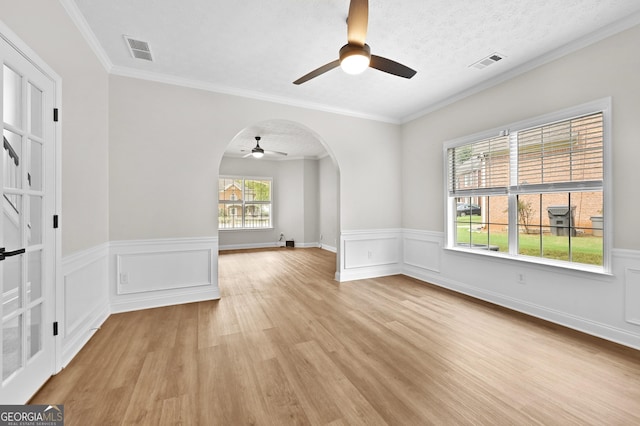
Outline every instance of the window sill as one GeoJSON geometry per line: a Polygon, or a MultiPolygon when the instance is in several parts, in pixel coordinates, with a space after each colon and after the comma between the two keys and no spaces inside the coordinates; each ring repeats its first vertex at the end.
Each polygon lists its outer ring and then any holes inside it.
{"type": "Polygon", "coordinates": [[[601,266],[573,263],[568,262],[522,255],[515,256],[507,253],[488,250],[466,248],[454,246],[455,247],[445,247],[445,250],[479,256],[484,256],[501,259],[511,262],[520,262],[534,266],[550,267],[569,272],[577,271],[575,272],[593,274],[605,277],[613,277],[612,272],[606,270],[601,266]]]}

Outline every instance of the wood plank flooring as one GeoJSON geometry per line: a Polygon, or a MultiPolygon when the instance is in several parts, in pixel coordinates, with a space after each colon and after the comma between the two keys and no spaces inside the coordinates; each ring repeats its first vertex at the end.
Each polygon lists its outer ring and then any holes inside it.
{"type": "Polygon", "coordinates": [[[334,282],[335,255],[319,249],[279,249],[229,252],[219,256],[219,280],[222,296],[220,300],[112,315],[68,367],[50,380],[31,402],[65,404],[66,425],[172,424],[195,425],[412,425],[438,424],[511,425],[640,425],[640,352],[541,321],[401,276],[340,283],[334,282]]]}

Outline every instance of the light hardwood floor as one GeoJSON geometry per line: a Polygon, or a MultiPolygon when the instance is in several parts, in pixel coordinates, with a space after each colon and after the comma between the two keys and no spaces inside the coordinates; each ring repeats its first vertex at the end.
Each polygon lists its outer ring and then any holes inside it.
{"type": "Polygon", "coordinates": [[[31,402],[65,404],[66,425],[149,424],[237,425],[348,424],[378,425],[469,424],[503,425],[555,424],[640,425],[640,351],[629,349],[400,276],[341,283],[334,282],[335,255],[315,248],[226,252],[219,257],[220,300],[112,315],[69,366],[49,381],[31,402]]]}

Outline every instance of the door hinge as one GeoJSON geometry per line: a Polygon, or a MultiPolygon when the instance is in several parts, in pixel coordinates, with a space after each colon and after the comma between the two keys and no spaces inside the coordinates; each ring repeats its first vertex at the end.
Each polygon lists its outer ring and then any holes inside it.
{"type": "Polygon", "coordinates": [[[58,334],[58,323],[57,321],[53,323],[53,336],[57,336],[58,334]]]}
{"type": "Polygon", "coordinates": [[[59,219],[58,215],[53,215],[53,228],[56,229],[58,228],[59,224],[59,219]]]}
{"type": "Polygon", "coordinates": [[[54,122],[58,122],[58,118],[59,112],[58,108],[54,108],[53,111],[53,120],[54,122]]]}

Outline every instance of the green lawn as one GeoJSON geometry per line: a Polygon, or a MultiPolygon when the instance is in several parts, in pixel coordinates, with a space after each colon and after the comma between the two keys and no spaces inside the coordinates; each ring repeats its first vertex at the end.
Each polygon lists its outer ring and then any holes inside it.
{"type": "MultiPolygon", "coordinates": [[[[568,236],[556,236],[548,234],[521,234],[519,236],[519,253],[524,255],[569,261],[569,242],[571,245],[572,261],[578,263],[602,265],[603,253],[603,242],[602,237],[595,237],[588,235],[572,237],[570,241],[568,236]]],[[[499,251],[508,252],[508,233],[502,230],[498,231],[492,230],[490,235],[484,230],[475,230],[469,233],[469,224],[473,228],[474,224],[482,222],[480,216],[458,218],[457,242],[497,246],[499,251]]]]}

